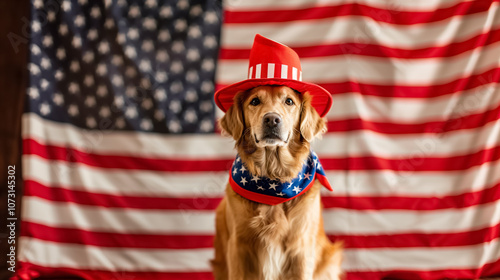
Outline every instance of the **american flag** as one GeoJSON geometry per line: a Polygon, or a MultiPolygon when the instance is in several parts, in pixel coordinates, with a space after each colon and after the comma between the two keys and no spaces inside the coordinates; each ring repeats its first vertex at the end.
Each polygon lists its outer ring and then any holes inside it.
{"type": "Polygon", "coordinates": [[[208,260],[213,257],[214,210],[222,196],[235,153],[232,140],[214,133],[214,122],[222,113],[214,109],[213,89],[245,79],[251,42],[257,33],[292,47],[301,57],[304,81],[320,84],[333,94],[334,106],[327,116],[329,132],[313,145],[334,191],[323,193],[325,228],[332,240],[344,240],[346,247],[343,265],[347,279],[470,279],[500,275],[500,18],[499,1],[424,0],[418,1],[350,0],[274,0],[142,1],[32,0],[30,83],[23,123],[23,174],[25,185],[17,276],[76,277],[87,279],[212,279],[208,260]]]}

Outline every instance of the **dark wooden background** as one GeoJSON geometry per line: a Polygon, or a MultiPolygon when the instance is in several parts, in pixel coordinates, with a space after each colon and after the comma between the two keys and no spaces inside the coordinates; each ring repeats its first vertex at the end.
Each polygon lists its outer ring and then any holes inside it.
{"type": "MultiPolygon", "coordinates": [[[[29,0],[0,0],[0,125],[0,218],[1,222],[0,237],[0,279],[8,279],[11,273],[7,269],[7,253],[10,246],[7,242],[9,233],[6,226],[7,222],[7,165],[16,165],[16,214],[18,218],[16,225],[17,232],[16,236],[19,236],[21,200],[22,189],[21,168],[21,117],[28,80],[27,64],[28,56],[29,30],[29,0]]],[[[16,250],[18,245],[16,241],[16,250]]]]}

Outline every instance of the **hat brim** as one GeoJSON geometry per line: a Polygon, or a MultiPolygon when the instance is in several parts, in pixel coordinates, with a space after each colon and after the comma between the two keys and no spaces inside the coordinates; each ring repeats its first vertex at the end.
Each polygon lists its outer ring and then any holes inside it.
{"type": "Polygon", "coordinates": [[[321,86],[311,83],[287,79],[265,78],[260,79],[247,79],[225,87],[217,91],[214,96],[216,104],[222,111],[226,112],[232,106],[234,96],[239,92],[248,90],[258,86],[267,85],[280,85],[287,86],[302,93],[309,92],[312,97],[311,103],[313,107],[322,118],[329,112],[333,102],[331,94],[321,86]]]}

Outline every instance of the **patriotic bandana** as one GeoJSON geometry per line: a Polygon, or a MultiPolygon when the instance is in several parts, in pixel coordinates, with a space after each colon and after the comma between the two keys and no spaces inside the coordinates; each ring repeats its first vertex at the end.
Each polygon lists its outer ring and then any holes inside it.
{"type": "Polygon", "coordinates": [[[313,184],[317,178],[321,184],[331,191],[333,191],[327,179],[323,169],[316,154],[312,150],[309,156],[305,162],[302,169],[297,176],[290,182],[283,183],[277,180],[271,180],[266,177],[259,177],[250,173],[243,163],[238,154],[235,160],[230,171],[230,185],[235,192],[244,197],[255,202],[271,205],[279,204],[297,197],[305,193],[313,184]]]}

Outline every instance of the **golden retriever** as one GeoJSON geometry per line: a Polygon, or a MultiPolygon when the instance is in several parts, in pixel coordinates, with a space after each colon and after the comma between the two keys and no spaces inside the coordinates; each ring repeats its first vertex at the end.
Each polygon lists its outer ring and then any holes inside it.
{"type": "MultiPolygon", "coordinates": [[[[341,274],[340,270],[342,245],[338,243],[332,244],[324,233],[320,196],[321,185],[317,181],[306,193],[296,198],[277,205],[259,204],[236,194],[228,183],[226,187],[226,194],[216,211],[215,257],[212,261],[213,272],[216,280],[228,279],[235,280],[246,279],[284,280],[295,279],[326,279],[333,280],[340,279],[341,274]]],[[[310,153],[310,142],[326,130],[325,120],[321,118],[311,105],[311,96],[307,93],[299,93],[287,86],[259,86],[246,92],[240,92],[234,98],[234,103],[219,122],[222,132],[233,137],[236,141],[236,149],[251,174],[285,182],[291,180],[300,172],[303,163],[310,153]]]]}

